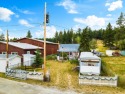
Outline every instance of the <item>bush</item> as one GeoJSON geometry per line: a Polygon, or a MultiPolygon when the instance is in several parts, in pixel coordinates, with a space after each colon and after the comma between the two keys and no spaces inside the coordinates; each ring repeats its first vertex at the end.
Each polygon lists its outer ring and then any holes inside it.
{"type": "Polygon", "coordinates": [[[45,58],[48,60],[56,60],[57,58],[57,57],[54,53],[53,55],[49,55],[45,58]]]}
{"type": "Polygon", "coordinates": [[[76,64],[79,65],[79,63],[78,59],[74,59],[70,60],[71,65],[72,64],[76,64]]]}

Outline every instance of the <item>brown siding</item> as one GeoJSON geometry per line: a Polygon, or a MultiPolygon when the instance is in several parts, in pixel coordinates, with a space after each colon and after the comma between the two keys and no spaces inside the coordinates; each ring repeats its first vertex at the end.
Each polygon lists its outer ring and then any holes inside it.
{"type": "MultiPolygon", "coordinates": [[[[23,53],[24,55],[24,50],[10,45],[8,46],[9,50],[8,48],[8,54],[11,54],[11,52],[18,52],[18,55],[22,56],[23,53]]],[[[2,43],[0,43],[0,54],[2,54],[2,52],[6,52],[6,44],[2,43]]]]}
{"type": "MultiPolygon", "coordinates": [[[[27,51],[30,51],[31,54],[36,54],[33,52],[37,50],[35,49],[22,49],[14,46],[8,45],[9,50],[8,48],[8,54],[11,54],[11,52],[18,52],[18,56],[19,54],[22,58],[23,56],[23,54],[27,54],[27,51]]],[[[6,52],[6,44],[2,43],[0,43],[0,54],[2,54],[2,52],[6,52]]],[[[43,56],[43,49],[41,49],[41,54],[42,52],[41,56],[43,56]]],[[[23,61],[23,60],[24,59],[20,60],[23,61]]]]}
{"type": "MultiPolygon", "coordinates": [[[[37,46],[45,48],[44,47],[44,42],[41,42],[39,41],[26,38],[23,38],[16,41],[17,42],[26,43],[31,44],[37,46]]],[[[46,43],[46,54],[48,55],[52,54],[56,54],[58,49],[58,44],[56,44],[46,43]]]]}

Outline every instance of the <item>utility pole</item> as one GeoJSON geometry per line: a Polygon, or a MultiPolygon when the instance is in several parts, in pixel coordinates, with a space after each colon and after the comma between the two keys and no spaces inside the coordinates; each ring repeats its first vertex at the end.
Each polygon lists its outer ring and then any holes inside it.
{"type": "Polygon", "coordinates": [[[46,74],[46,3],[45,1],[44,12],[44,81],[48,80],[47,79],[46,74]]]}
{"type": "Polygon", "coordinates": [[[7,41],[6,48],[6,60],[7,58],[6,65],[7,65],[6,68],[8,68],[8,39],[9,41],[8,36],[8,29],[7,32],[7,36],[6,36],[7,38],[6,43],[7,41]]]}

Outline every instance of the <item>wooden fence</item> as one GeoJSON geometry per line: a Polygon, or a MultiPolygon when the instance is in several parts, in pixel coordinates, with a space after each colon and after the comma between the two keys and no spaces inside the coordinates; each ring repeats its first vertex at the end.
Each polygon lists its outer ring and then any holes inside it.
{"type": "Polygon", "coordinates": [[[116,87],[117,85],[118,76],[112,77],[98,76],[89,76],[79,75],[79,84],[93,85],[107,86],[112,86],[116,87]]]}

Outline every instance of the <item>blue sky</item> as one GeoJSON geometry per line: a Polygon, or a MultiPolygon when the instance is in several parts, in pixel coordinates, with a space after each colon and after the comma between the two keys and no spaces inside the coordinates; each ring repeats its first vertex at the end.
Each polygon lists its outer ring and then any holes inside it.
{"type": "Polygon", "coordinates": [[[73,28],[75,32],[78,28],[83,28],[87,26],[91,27],[92,29],[96,29],[105,28],[109,22],[113,25],[111,26],[116,26],[116,21],[118,18],[121,12],[123,12],[124,14],[125,8],[125,2],[122,0],[0,0],[0,33],[4,33],[6,36],[6,30],[9,30],[9,37],[11,38],[16,37],[20,38],[21,37],[25,37],[27,33],[28,30],[30,30],[32,35],[33,35],[33,38],[43,38],[43,25],[44,11],[44,7],[45,1],[47,4],[47,12],[49,12],[50,18],[50,22],[47,26],[47,36],[48,38],[53,37],[56,31],[61,31],[73,28]]]}

